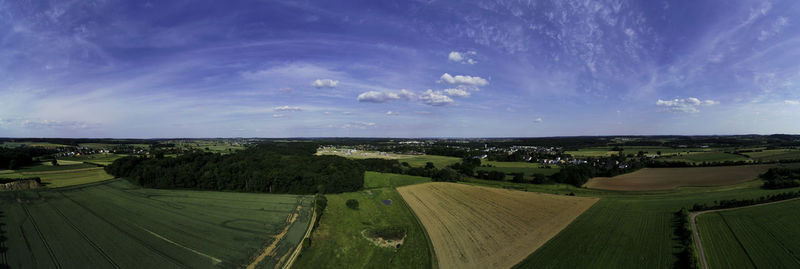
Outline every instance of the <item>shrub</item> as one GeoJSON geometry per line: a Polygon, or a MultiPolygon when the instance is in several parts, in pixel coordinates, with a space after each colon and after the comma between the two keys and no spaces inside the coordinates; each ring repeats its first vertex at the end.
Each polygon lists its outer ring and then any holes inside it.
{"type": "Polygon", "coordinates": [[[359,205],[359,204],[358,200],[354,199],[350,199],[346,201],[346,206],[351,209],[356,210],[358,209],[359,205]]]}

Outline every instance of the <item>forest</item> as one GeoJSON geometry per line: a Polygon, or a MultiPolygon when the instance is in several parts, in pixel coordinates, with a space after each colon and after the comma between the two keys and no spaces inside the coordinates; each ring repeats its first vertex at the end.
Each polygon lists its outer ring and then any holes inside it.
{"type": "Polygon", "coordinates": [[[17,169],[21,167],[34,164],[34,158],[37,157],[51,154],[55,152],[54,150],[37,147],[29,147],[7,148],[0,147],[0,170],[6,169],[13,170],[17,169]]]}
{"type": "Polygon", "coordinates": [[[364,169],[358,162],[337,156],[314,156],[317,145],[310,143],[263,143],[235,153],[224,155],[214,153],[196,152],[188,153],[175,157],[127,157],[116,160],[106,168],[107,172],[116,177],[125,178],[143,187],[242,191],[250,192],[306,194],[323,193],[336,193],[353,191],[363,188],[364,176],[364,169]]]}

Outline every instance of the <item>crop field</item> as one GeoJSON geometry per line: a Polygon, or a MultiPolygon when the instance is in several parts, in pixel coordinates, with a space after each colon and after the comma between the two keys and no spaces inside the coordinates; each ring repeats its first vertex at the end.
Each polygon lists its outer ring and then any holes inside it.
{"type": "Polygon", "coordinates": [[[57,144],[46,142],[2,142],[4,143],[0,143],[0,147],[17,148],[15,147],[23,146],[38,147],[51,148],[66,147],[70,147],[67,145],[57,144]]]}
{"type": "Polygon", "coordinates": [[[506,162],[486,161],[482,161],[482,165],[490,165],[493,167],[476,167],[475,170],[477,171],[481,170],[488,171],[498,171],[506,173],[523,173],[526,179],[531,179],[533,174],[540,173],[548,176],[556,173],[561,169],[556,165],[550,165],[550,168],[545,168],[543,164],[524,162],[506,162]]]}
{"type": "Polygon", "coordinates": [[[26,177],[39,177],[46,188],[54,188],[70,186],[108,180],[114,177],[106,173],[102,167],[94,167],[92,168],[84,168],[78,169],[57,171],[41,172],[23,172],[22,174],[26,177]]]}
{"type": "Polygon", "coordinates": [[[357,159],[375,158],[390,159],[395,159],[402,163],[403,162],[408,162],[410,166],[417,167],[422,167],[426,166],[427,162],[432,162],[436,168],[443,168],[455,163],[461,162],[460,158],[446,156],[430,155],[410,155],[406,154],[384,153],[373,151],[358,151],[350,152],[345,149],[322,149],[315,154],[320,155],[333,155],[357,159]]]}
{"type": "Polygon", "coordinates": [[[698,229],[706,256],[710,268],[800,268],[800,260],[797,255],[800,251],[800,212],[796,209],[800,208],[800,200],[794,200],[775,204],[702,214],[697,217],[698,229]]]}
{"type": "MultiPolygon", "coordinates": [[[[673,268],[676,261],[675,252],[676,243],[671,225],[674,212],[683,207],[690,207],[695,203],[713,204],[715,200],[738,199],[751,199],[766,195],[789,191],[795,191],[799,189],[767,190],[760,188],[761,182],[749,181],[730,186],[686,188],[671,191],[662,191],[645,194],[628,192],[588,193],[590,195],[602,197],[600,201],[580,216],[566,228],[518,265],[515,268],[673,268]]],[[[584,193],[575,191],[579,196],[584,193]]],[[[775,218],[782,216],[775,214],[775,218]]]]}
{"type": "Polygon", "coordinates": [[[367,171],[365,173],[364,186],[365,188],[396,187],[421,183],[430,182],[431,180],[430,178],[417,176],[403,175],[401,174],[383,173],[367,171]]]}
{"type": "Polygon", "coordinates": [[[509,268],[522,260],[554,236],[599,199],[595,198],[562,196],[516,191],[451,183],[436,182],[402,187],[397,189],[419,218],[430,236],[440,268],[509,268]]]}
{"type": "Polygon", "coordinates": [[[721,152],[691,152],[687,154],[684,153],[678,156],[674,156],[667,158],[663,158],[657,159],[663,161],[680,161],[696,163],[709,162],[741,161],[745,161],[749,160],[749,158],[739,155],[721,152]]]}
{"type": "Polygon", "coordinates": [[[86,162],[94,164],[102,165],[106,166],[111,164],[115,160],[129,155],[121,154],[94,154],[92,155],[86,155],[74,157],[68,157],[58,160],[60,164],[63,161],[67,161],[86,162]]]}
{"type": "Polygon", "coordinates": [[[6,224],[7,233],[5,262],[12,268],[168,268],[172,267],[195,268],[230,268],[247,266],[262,253],[267,253],[257,267],[272,268],[283,261],[299,242],[310,221],[310,211],[313,198],[308,196],[141,189],[121,179],[69,189],[0,193],[0,206],[4,214],[2,221],[6,224]]]}
{"type": "Polygon", "coordinates": [[[779,160],[800,159],[800,150],[794,149],[775,149],[773,150],[765,150],[758,152],[752,152],[742,153],[753,159],[763,161],[779,160]]]}
{"type": "Polygon", "coordinates": [[[432,268],[433,257],[430,246],[423,227],[415,217],[396,190],[392,188],[379,188],[355,192],[326,195],[328,202],[327,206],[321,218],[319,226],[312,234],[311,247],[304,250],[292,267],[297,268],[404,268],[422,269],[432,268]],[[400,227],[406,230],[406,235],[401,245],[397,248],[389,246],[377,246],[362,234],[365,230],[382,227],[400,227]],[[348,199],[356,199],[360,203],[357,210],[350,209],[344,205],[348,199]]]}
{"type": "Polygon", "coordinates": [[[739,183],[757,178],[759,174],[766,172],[773,165],[745,165],[741,166],[727,166],[705,167],[677,168],[644,168],[634,172],[613,177],[598,177],[590,179],[584,186],[590,188],[610,190],[638,191],[655,190],[667,190],[687,186],[718,186],[739,183]]]}

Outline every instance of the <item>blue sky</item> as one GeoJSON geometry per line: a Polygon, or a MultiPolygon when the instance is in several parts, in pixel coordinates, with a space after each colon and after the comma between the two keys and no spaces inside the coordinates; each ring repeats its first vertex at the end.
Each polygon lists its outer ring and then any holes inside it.
{"type": "Polygon", "coordinates": [[[0,137],[293,137],[362,136],[385,137],[494,137],[595,135],[800,133],[800,2],[796,1],[382,1],[63,1],[0,1],[0,137]]]}

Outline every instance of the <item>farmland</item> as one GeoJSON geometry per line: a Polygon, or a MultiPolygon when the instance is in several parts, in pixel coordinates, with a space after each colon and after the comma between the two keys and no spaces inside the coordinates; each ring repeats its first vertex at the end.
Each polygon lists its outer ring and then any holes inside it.
{"type": "Polygon", "coordinates": [[[800,159],[800,150],[796,149],[774,149],[770,150],[764,150],[755,152],[751,152],[743,153],[753,159],[763,161],[786,160],[791,160],[800,159]]]}
{"type": "Polygon", "coordinates": [[[391,188],[377,188],[356,192],[326,195],[328,202],[327,207],[323,214],[318,228],[312,234],[311,247],[303,250],[301,256],[294,264],[294,268],[433,268],[431,249],[423,228],[396,190],[391,188]],[[386,227],[399,227],[406,230],[406,235],[400,247],[383,247],[375,245],[364,236],[361,232],[386,227]],[[359,201],[359,208],[355,210],[346,207],[345,202],[350,199],[355,199],[359,201]]]}
{"type": "Polygon", "coordinates": [[[556,165],[552,165],[546,166],[538,163],[520,162],[507,162],[485,161],[481,161],[482,166],[474,169],[478,171],[482,170],[487,171],[499,171],[507,174],[512,173],[523,173],[526,179],[531,179],[533,174],[541,173],[548,176],[557,173],[560,168],[556,165]]]}
{"type": "Polygon", "coordinates": [[[800,205],[800,200],[794,200],[774,204],[701,214],[697,217],[698,229],[706,256],[710,268],[796,268],[800,266],[796,253],[800,253],[800,233],[798,229],[800,217],[796,210],[800,205]]]}
{"type": "Polygon", "coordinates": [[[625,174],[610,178],[599,177],[591,179],[584,185],[589,188],[612,190],[664,190],[673,189],[684,186],[716,186],[733,184],[742,182],[757,178],[762,173],[772,166],[768,165],[749,165],[745,166],[705,167],[679,168],[645,168],[632,173],[625,174]]]}
{"type": "MultiPolygon", "coordinates": [[[[670,225],[674,212],[683,207],[689,207],[695,203],[712,203],[716,200],[733,199],[750,199],[765,195],[798,190],[768,190],[760,189],[761,182],[749,181],[729,186],[713,187],[683,188],[673,191],[663,191],[643,193],[617,192],[598,193],[592,192],[586,194],[601,197],[600,201],[580,216],[566,228],[518,265],[517,268],[670,268],[675,264],[673,230],[670,225]]],[[[576,191],[579,196],[585,193],[576,191]]]]}
{"type": "Polygon", "coordinates": [[[666,158],[658,159],[664,161],[680,161],[692,163],[714,162],[739,161],[745,161],[749,160],[748,158],[740,155],[733,154],[721,152],[691,152],[689,153],[683,154],[666,158]]]}
{"type": "Polygon", "coordinates": [[[424,167],[428,162],[432,162],[436,168],[443,168],[461,161],[459,158],[446,156],[430,155],[412,155],[406,154],[384,153],[373,151],[357,151],[359,150],[352,151],[347,149],[329,148],[325,148],[318,151],[316,155],[333,155],[357,159],[375,158],[388,159],[395,159],[402,163],[403,162],[407,162],[410,166],[417,167],[424,167]]]}
{"type": "Polygon", "coordinates": [[[367,171],[365,174],[364,187],[369,189],[369,188],[392,187],[396,187],[415,184],[427,182],[431,182],[431,179],[426,177],[414,176],[398,174],[384,173],[375,172],[367,171]]]}
{"type": "Polygon", "coordinates": [[[519,262],[554,236],[574,219],[598,200],[594,198],[560,196],[507,190],[449,183],[428,183],[397,188],[399,192],[414,211],[429,233],[440,268],[508,268],[519,262]]]}
{"type": "Polygon", "coordinates": [[[111,179],[114,177],[105,172],[103,168],[95,165],[80,163],[62,165],[54,166],[47,164],[43,164],[32,166],[24,167],[18,170],[4,170],[0,173],[0,177],[7,178],[16,178],[39,177],[46,188],[56,188],[95,182],[111,179]]]}
{"type": "Polygon", "coordinates": [[[12,268],[107,268],[111,267],[140,268],[188,267],[193,268],[229,268],[246,266],[266,247],[269,251],[259,267],[271,268],[282,262],[298,243],[309,224],[312,198],[308,196],[141,189],[121,179],[67,189],[0,193],[0,207],[4,212],[3,221],[11,232],[7,234],[5,262],[12,268]]]}
{"type": "Polygon", "coordinates": [[[60,164],[63,161],[71,161],[84,162],[106,166],[111,164],[115,160],[126,156],[128,155],[122,154],[95,154],[91,155],[87,155],[74,157],[69,157],[63,158],[58,160],[60,164]]]}

